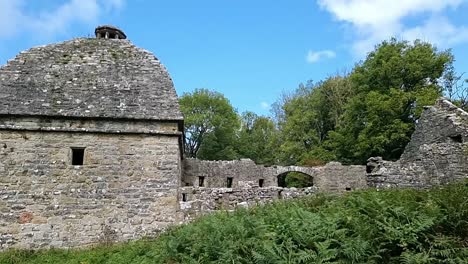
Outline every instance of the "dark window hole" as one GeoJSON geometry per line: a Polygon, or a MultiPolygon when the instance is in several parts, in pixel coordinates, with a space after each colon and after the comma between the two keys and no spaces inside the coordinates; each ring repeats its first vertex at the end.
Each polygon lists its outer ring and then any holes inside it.
{"type": "Polygon", "coordinates": [[[72,165],[74,165],[79,166],[84,164],[84,158],[85,148],[72,148],[72,165]]]}
{"type": "Polygon", "coordinates": [[[205,181],[205,177],[201,176],[198,177],[199,181],[199,185],[198,183],[199,187],[204,187],[205,181]]]}
{"type": "Polygon", "coordinates": [[[227,188],[232,188],[233,181],[233,177],[228,177],[227,180],[227,188]]]}
{"type": "Polygon", "coordinates": [[[264,185],[264,179],[259,179],[259,187],[263,187],[264,185]]]}
{"type": "Polygon", "coordinates": [[[182,193],[182,200],[183,202],[187,202],[187,194],[186,193],[182,193]]]}
{"type": "Polygon", "coordinates": [[[450,136],[450,139],[453,141],[451,142],[459,143],[463,143],[463,140],[462,135],[456,135],[454,136],[450,136]]]}

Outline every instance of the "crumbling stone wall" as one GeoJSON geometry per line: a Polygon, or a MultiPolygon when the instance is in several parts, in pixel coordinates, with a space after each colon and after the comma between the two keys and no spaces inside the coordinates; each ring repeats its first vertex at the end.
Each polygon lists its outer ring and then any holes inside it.
{"type": "Polygon", "coordinates": [[[468,177],[468,113],[457,107],[447,100],[442,98],[433,106],[426,108],[416,126],[416,129],[400,160],[396,162],[383,161],[381,158],[371,158],[368,162],[368,180],[369,186],[379,188],[402,187],[407,187],[426,188],[464,179],[468,177]]]}
{"type": "Polygon", "coordinates": [[[337,162],[331,162],[324,166],[316,167],[286,166],[274,166],[268,167],[261,165],[257,165],[251,160],[247,159],[228,161],[204,161],[193,159],[187,159],[183,161],[184,165],[184,172],[183,181],[184,185],[189,186],[216,188],[220,188],[227,187],[227,178],[232,178],[232,187],[236,188],[251,187],[258,187],[260,180],[263,180],[263,187],[278,187],[278,176],[288,172],[300,172],[313,177],[314,186],[320,191],[341,192],[348,190],[362,189],[367,187],[365,167],[356,165],[350,166],[344,166],[337,162]],[[200,186],[200,177],[203,177],[203,186],[200,186]]]}
{"type": "Polygon", "coordinates": [[[153,235],[166,227],[180,221],[178,213],[178,189],[180,185],[181,167],[178,136],[162,135],[147,133],[101,133],[58,131],[0,130],[0,250],[11,247],[19,248],[74,247],[100,242],[121,241],[140,238],[147,235],[153,235]],[[70,161],[71,147],[85,147],[84,166],[73,166],[70,161]]]}
{"type": "Polygon", "coordinates": [[[257,165],[252,160],[219,161],[181,160],[183,119],[172,80],[165,68],[154,55],[133,45],[120,30],[105,25],[95,32],[99,39],[77,39],[34,48],[23,52],[0,68],[0,251],[10,247],[34,249],[52,247],[75,247],[101,242],[124,241],[154,234],[170,225],[181,223],[199,215],[219,210],[227,210],[306,195],[318,192],[342,192],[370,187],[428,187],[466,178],[468,174],[468,114],[444,99],[439,100],[435,106],[427,108],[418,123],[415,132],[400,161],[390,162],[375,158],[370,159],[368,166],[346,166],[333,162],[321,167],[275,166],[268,167],[257,165]],[[278,176],[289,172],[301,172],[313,178],[314,186],[306,189],[278,188],[278,176]],[[72,165],[72,148],[84,148],[84,165],[72,165]],[[113,35],[119,39],[105,39],[113,35]]]}
{"type": "Polygon", "coordinates": [[[263,204],[283,199],[290,199],[313,194],[317,192],[317,187],[299,188],[266,187],[264,188],[255,187],[239,188],[214,188],[184,187],[179,190],[179,195],[180,211],[183,215],[184,221],[188,222],[201,215],[222,210],[226,210],[231,211],[238,208],[244,208],[263,204]]]}

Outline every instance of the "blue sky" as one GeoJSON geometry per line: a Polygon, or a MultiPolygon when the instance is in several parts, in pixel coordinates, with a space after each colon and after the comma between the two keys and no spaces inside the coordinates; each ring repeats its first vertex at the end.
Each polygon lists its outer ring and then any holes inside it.
{"type": "Polygon", "coordinates": [[[269,105],[275,101],[283,91],[292,91],[302,82],[309,80],[319,81],[338,72],[349,70],[382,40],[395,36],[399,39],[413,40],[417,38],[436,44],[440,50],[451,48],[457,60],[455,65],[458,72],[468,71],[468,22],[465,17],[468,10],[468,0],[213,0],[11,0],[0,0],[0,64],[4,64],[18,53],[31,47],[70,39],[75,37],[92,36],[97,24],[113,24],[121,28],[133,43],[152,52],[165,64],[174,80],[179,96],[196,88],[206,88],[223,93],[240,112],[248,110],[263,114],[269,114],[269,105]]]}

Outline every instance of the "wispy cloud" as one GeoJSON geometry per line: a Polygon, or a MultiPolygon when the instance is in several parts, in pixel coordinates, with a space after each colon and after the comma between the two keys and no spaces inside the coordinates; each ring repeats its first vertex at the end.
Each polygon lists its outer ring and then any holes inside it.
{"type": "Polygon", "coordinates": [[[336,53],[334,51],[328,50],[323,50],[321,51],[309,51],[306,58],[307,62],[311,63],[315,63],[323,59],[327,59],[334,58],[336,57],[336,53]]]}
{"type": "Polygon", "coordinates": [[[265,110],[269,110],[270,108],[270,104],[264,101],[263,100],[260,104],[261,108],[265,110]]]}
{"type": "Polygon", "coordinates": [[[3,38],[11,36],[18,32],[18,28],[22,27],[24,24],[24,16],[22,9],[24,5],[23,1],[0,0],[0,37],[3,38]]]}
{"type": "Polygon", "coordinates": [[[69,0],[54,9],[48,9],[45,7],[35,13],[26,12],[26,0],[0,0],[0,38],[6,38],[28,31],[47,36],[53,36],[64,32],[74,23],[78,23],[91,24],[96,23],[101,15],[123,8],[126,0],[69,0]]]}
{"type": "Polygon", "coordinates": [[[375,45],[383,40],[394,36],[400,38],[411,40],[417,39],[417,38],[431,42],[444,47],[461,43],[468,42],[468,28],[454,24],[442,13],[448,9],[455,8],[468,1],[468,0],[406,0],[402,1],[374,0],[318,0],[319,6],[323,9],[328,11],[339,21],[349,24],[353,30],[356,38],[353,44],[353,50],[357,55],[361,56],[373,49],[375,45]],[[405,24],[405,18],[419,16],[424,17],[418,24],[409,25],[405,24]]]}

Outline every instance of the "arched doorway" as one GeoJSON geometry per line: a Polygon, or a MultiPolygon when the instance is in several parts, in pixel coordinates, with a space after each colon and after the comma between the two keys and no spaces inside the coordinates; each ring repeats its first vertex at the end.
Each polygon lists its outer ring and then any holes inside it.
{"type": "Polygon", "coordinates": [[[313,178],[313,177],[307,174],[301,172],[295,171],[290,171],[278,175],[277,178],[278,186],[281,187],[285,187],[292,188],[290,187],[301,188],[311,187],[314,185],[313,178]]]}

